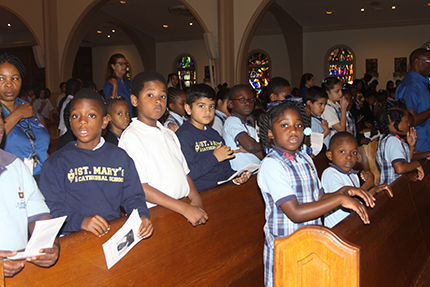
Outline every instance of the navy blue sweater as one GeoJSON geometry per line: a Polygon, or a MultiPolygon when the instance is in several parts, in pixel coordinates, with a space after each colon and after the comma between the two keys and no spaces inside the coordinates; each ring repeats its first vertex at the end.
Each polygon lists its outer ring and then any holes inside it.
{"type": "Polygon", "coordinates": [[[190,171],[189,175],[193,181],[196,187],[199,192],[218,185],[217,182],[228,179],[234,172],[231,168],[230,164],[228,160],[219,162],[213,154],[213,150],[220,144],[226,145],[224,141],[218,133],[218,132],[206,124],[206,130],[201,130],[192,125],[189,121],[185,121],[176,133],[181,144],[181,149],[186,159],[190,171]]]}
{"type": "Polygon", "coordinates": [[[150,217],[146,204],[145,195],[133,161],[124,150],[105,142],[102,147],[94,151],[79,148],[75,146],[76,142],[70,142],[61,149],[51,155],[43,166],[39,186],[53,217],[68,216],[61,233],[67,234],[81,230],[81,225],[86,216],[99,215],[109,221],[120,217],[120,205],[129,214],[136,208],[141,216],[150,217]]]}

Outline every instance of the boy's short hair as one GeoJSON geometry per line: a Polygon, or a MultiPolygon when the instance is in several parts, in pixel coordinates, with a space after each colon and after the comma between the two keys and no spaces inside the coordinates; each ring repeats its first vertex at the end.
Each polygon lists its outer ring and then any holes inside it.
{"type": "Polygon", "coordinates": [[[139,73],[133,78],[132,83],[131,93],[138,97],[140,92],[141,92],[146,82],[153,81],[158,81],[166,85],[166,82],[164,77],[159,73],[155,71],[144,71],[139,73]]]}
{"type": "Polygon", "coordinates": [[[253,94],[254,94],[252,90],[248,85],[243,84],[240,84],[233,86],[228,93],[228,96],[229,100],[233,100],[235,95],[238,91],[243,90],[243,89],[248,90],[253,94]]]}
{"type": "Polygon", "coordinates": [[[116,98],[111,97],[107,99],[106,98],[105,104],[107,109],[107,113],[110,114],[114,105],[118,103],[123,103],[127,105],[128,107],[128,105],[124,97],[120,96],[122,97],[114,97],[116,98]]]}
{"type": "Polygon", "coordinates": [[[269,80],[269,84],[267,86],[267,94],[270,98],[271,93],[272,94],[278,95],[283,92],[285,87],[290,87],[290,85],[289,81],[284,78],[280,77],[275,77],[269,80]]]}
{"type": "Polygon", "coordinates": [[[331,138],[329,144],[329,151],[331,146],[332,147],[336,142],[337,141],[342,138],[346,137],[350,137],[350,138],[354,139],[354,140],[358,148],[358,143],[356,138],[350,133],[345,131],[344,131],[334,134],[331,138]]]}
{"type": "Polygon", "coordinates": [[[195,84],[188,89],[186,93],[186,102],[191,108],[193,103],[202,97],[207,98],[213,100],[215,104],[217,98],[215,92],[213,88],[205,84],[195,84]]]}
{"type": "Polygon", "coordinates": [[[304,99],[304,103],[306,103],[308,100],[312,102],[310,103],[313,103],[320,99],[320,98],[324,98],[328,99],[328,96],[326,92],[323,88],[317,86],[313,86],[309,88],[306,91],[304,99]]]}
{"type": "Polygon", "coordinates": [[[375,90],[371,89],[370,89],[364,94],[364,98],[366,99],[369,98],[373,96],[376,98],[377,96],[377,92],[375,90]]]}
{"type": "Polygon", "coordinates": [[[75,94],[73,99],[70,104],[70,111],[77,100],[83,99],[87,99],[95,101],[99,106],[102,110],[102,117],[106,116],[107,112],[107,109],[105,104],[99,93],[96,92],[90,89],[84,88],[75,94]]]}

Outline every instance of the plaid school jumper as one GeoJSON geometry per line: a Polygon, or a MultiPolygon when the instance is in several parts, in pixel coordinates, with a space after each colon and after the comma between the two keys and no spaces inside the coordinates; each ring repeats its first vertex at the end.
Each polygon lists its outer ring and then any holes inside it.
{"type": "Polygon", "coordinates": [[[316,219],[301,223],[295,223],[290,220],[283,211],[280,206],[282,203],[293,200],[297,200],[299,204],[307,203],[317,201],[319,197],[323,192],[322,186],[318,178],[317,172],[312,160],[309,156],[297,150],[295,156],[286,152],[274,146],[263,161],[258,177],[258,181],[266,206],[265,211],[266,223],[264,227],[265,237],[264,255],[265,277],[265,286],[273,286],[274,258],[274,242],[275,238],[288,236],[302,226],[313,224],[321,224],[321,219],[316,219]],[[270,175],[273,171],[272,167],[269,171],[263,162],[275,159],[277,167],[285,177],[282,179],[283,185],[292,187],[294,194],[289,194],[275,202],[272,196],[273,192],[279,193],[285,190],[284,186],[279,186],[277,191],[267,190],[265,182],[272,180],[270,175]]]}
{"type": "Polygon", "coordinates": [[[393,133],[391,133],[386,136],[382,135],[379,144],[376,158],[379,165],[381,169],[381,175],[380,179],[379,184],[384,184],[382,183],[390,184],[402,175],[397,173],[396,173],[394,169],[393,164],[397,162],[410,162],[411,160],[409,147],[407,143],[397,135],[393,133]],[[403,154],[403,158],[398,158],[394,159],[390,162],[387,155],[388,153],[393,152],[386,149],[387,141],[390,139],[395,139],[399,144],[399,148],[401,148],[401,153],[403,154]]]}

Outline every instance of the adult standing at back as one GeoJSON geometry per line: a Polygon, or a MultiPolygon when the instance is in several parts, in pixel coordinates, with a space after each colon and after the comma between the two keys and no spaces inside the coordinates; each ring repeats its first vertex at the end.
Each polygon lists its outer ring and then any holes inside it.
{"type": "Polygon", "coordinates": [[[131,81],[124,76],[126,75],[128,62],[126,60],[124,55],[119,53],[111,56],[108,62],[107,66],[106,81],[104,85],[103,90],[105,98],[116,97],[124,97],[129,107],[130,114],[130,118],[134,117],[134,108],[131,103],[130,97],[131,93],[131,81]]]}
{"type": "Polygon", "coordinates": [[[302,75],[300,82],[300,95],[304,100],[307,89],[313,86],[314,86],[314,78],[313,74],[309,73],[306,73],[302,75]]]}
{"type": "Polygon", "coordinates": [[[430,93],[429,88],[430,84],[429,80],[430,72],[430,51],[420,47],[412,52],[409,59],[411,68],[396,90],[396,100],[403,99],[415,119],[415,125],[418,139],[417,140],[415,150],[423,152],[430,151],[430,93]]]}

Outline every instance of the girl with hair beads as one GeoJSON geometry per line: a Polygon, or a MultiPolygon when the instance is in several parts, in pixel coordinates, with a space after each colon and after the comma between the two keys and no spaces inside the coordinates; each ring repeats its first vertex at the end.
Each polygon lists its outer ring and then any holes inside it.
{"type": "Polygon", "coordinates": [[[265,286],[273,286],[274,246],[274,238],[283,237],[289,235],[302,226],[312,224],[321,224],[320,216],[339,206],[354,210],[366,225],[370,223],[365,206],[351,196],[360,196],[364,201],[366,206],[374,207],[374,197],[367,192],[359,188],[349,187],[343,187],[334,193],[326,194],[318,177],[314,163],[310,157],[299,150],[304,138],[304,130],[310,127],[310,121],[301,103],[284,103],[271,108],[260,120],[260,138],[264,146],[270,150],[262,162],[257,180],[264,199],[266,208],[265,212],[266,222],[264,227],[265,237],[264,255],[265,275],[265,286]]]}
{"type": "Polygon", "coordinates": [[[122,97],[117,98],[110,98],[106,100],[107,111],[107,115],[109,120],[109,125],[107,131],[103,136],[106,141],[116,145],[118,145],[118,142],[123,131],[128,127],[130,120],[130,114],[126,100],[122,97]]]}
{"type": "Polygon", "coordinates": [[[322,88],[326,91],[328,95],[328,99],[325,110],[322,115],[322,118],[327,121],[330,131],[330,136],[333,136],[337,132],[349,130],[347,130],[347,118],[346,118],[348,102],[342,95],[342,83],[338,78],[334,77],[328,77],[323,81],[322,88]]]}
{"type": "Polygon", "coordinates": [[[169,110],[169,115],[167,119],[164,124],[165,127],[170,129],[175,132],[176,132],[186,119],[185,114],[185,109],[184,107],[186,99],[186,95],[185,92],[177,88],[170,87],[167,91],[167,106],[169,110]]]}
{"type": "Polygon", "coordinates": [[[395,102],[387,101],[377,115],[379,127],[381,128],[383,133],[380,140],[376,158],[381,170],[381,175],[379,184],[391,184],[403,174],[417,169],[418,173],[417,180],[422,180],[424,176],[424,171],[418,160],[429,156],[430,152],[420,153],[414,155],[415,146],[417,139],[416,131],[414,127],[410,127],[409,120],[411,116],[407,109],[406,104],[400,100],[395,102]]]}

